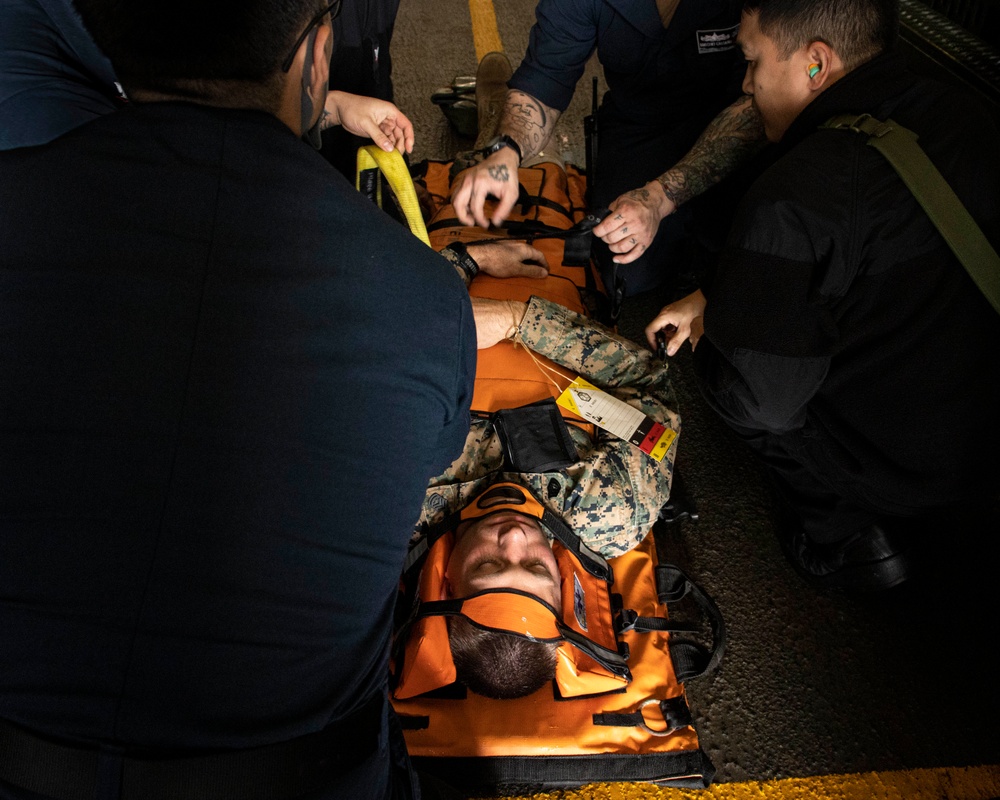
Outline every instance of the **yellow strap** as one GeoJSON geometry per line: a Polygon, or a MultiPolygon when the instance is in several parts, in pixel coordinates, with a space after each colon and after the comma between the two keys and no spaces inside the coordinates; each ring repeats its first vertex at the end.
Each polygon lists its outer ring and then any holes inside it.
{"type": "Polygon", "coordinates": [[[374,144],[360,147],[357,154],[357,171],[356,188],[361,189],[361,173],[370,169],[379,169],[394,193],[412,233],[430,247],[430,242],[411,176],[401,154],[396,149],[388,153],[374,144]]]}

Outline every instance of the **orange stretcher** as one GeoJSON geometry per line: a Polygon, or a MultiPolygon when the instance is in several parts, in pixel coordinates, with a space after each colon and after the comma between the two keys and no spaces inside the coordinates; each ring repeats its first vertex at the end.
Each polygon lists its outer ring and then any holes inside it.
{"type": "MultiPolygon", "coordinates": [[[[574,534],[559,534],[553,544],[563,579],[563,619],[555,618],[528,597],[507,596],[501,611],[480,599],[442,602],[441,582],[451,546],[451,519],[415,542],[402,578],[391,684],[393,705],[402,723],[409,751],[416,767],[476,796],[542,791],[604,781],[642,781],[683,787],[706,787],[715,771],[699,744],[682,682],[714,670],[726,643],[723,621],[713,601],[675,567],[659,563],[653,531],[632,551],[609,560],[574,552],[574,534]],[[555,681],[531,695],[513,700],[494,700],[468,692],[455,678],[444,617],[457,612],[481,626],[560,641],[555,681]],[[710,623],[710,647],[689,635],[707,626],[678,624],[668,618],[667,605],[689,597],[710,623]]],[[[590,237],[583,201],[586,179],[576,168],[547,163],[520,169],[521,199],[500,235],[526,239],[545,253],[551,273],[544,280],[476,277],[469,290],[474,296],[526,300],[532,295],[543,296],[582,314],[599,313],[603,288],[589,256],[589,237],[583,248],[574,236],[590,237]]],[[[479,353],[472,413],[483,415],[557,396],[558,391],[537,362],[565,376],[567,385],[575,375],[506,341],[479,353]]],[[[438,207],[427,228],[431,246],[438,250],[454,240],[470,242],[496,237],[496,233],[460,225],[447,202],[449,163],[428,162],[416,172],[438,207]]],[[[569,411],[559,407],[568,424],[586,425],[569,411]]],[[[541,503],[526,513],[542,516],[541,503]]]]}

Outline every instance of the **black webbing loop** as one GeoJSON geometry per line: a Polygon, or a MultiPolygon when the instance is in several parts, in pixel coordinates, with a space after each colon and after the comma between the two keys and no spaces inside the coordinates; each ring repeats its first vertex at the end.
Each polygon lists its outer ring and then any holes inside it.
{"type": "Polygon", "coordinates": [[[692,640],[671,636],[669,647],[678,680],[682,682],[706,674],[716,668],[724,652],[726,643],[726,633],[724,620],[714,600],[692,581],[677,566],[666,564],[656,566],[656,582],[659,600],[668,605],[689,596],[707,617],[712,631],[712,645],[710,649],[692,640]]]}
{"type": "Polygon", "coordinates": [[[668,604],[682,600],[687,595],[691,583],[686,576],[680,569],[665,563],[655,574],[658,597],[663,603],[668,604]]]}
{"type": "Polygon", "coordinates": [[[593,725],[620,727],[640,727],[655,736],[665,736],[680,728],[692,725],[692,718],[685,697],[681,695],[676,697],[658,701],[654,699],[647,700],[634,712],[611,712],[593,714],[593,725]],[[643,712],[651,704],[657,704],[664,720],[665,727],[661,729],[654,729],[647,722],[643,712]]]}
{"type": "Polygon", "coordinates": [[[574,234],[565,238],[562,265],[574,267],[588,267],[590,263],[592,246],[592,231],[575,231],[574,234]]]}
{"type": "Polygon", "coordinates": [[[634,610],[624,609],[619,617],[617,628],[618,632],[626,632],[633,631],[641,633],[656,632],[681,633],[693,633],[699,631],[700,627],[694,624],[674,622],[664,617],[655,617],[639,616],[634,610]]]}
{"type": "Polygon", "coordinates": [[[679,682],[683,682],[690,679],[698,677],[707,672],[706,663],[709,657],[705,648],[698,643],[691,640],[671,639],[669,643],[669,650],[674,666],[675,673],[679,682]]]}

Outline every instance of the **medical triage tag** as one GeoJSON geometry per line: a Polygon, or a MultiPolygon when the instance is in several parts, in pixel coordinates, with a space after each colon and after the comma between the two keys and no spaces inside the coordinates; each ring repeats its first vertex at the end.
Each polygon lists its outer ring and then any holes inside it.
{"type": "Polygon", "coordinates": [[[579,377],[557,398],[557,403],[607,431],[629,442],[658,462],[662,459],[676,436],[676,432],[651,418],[641,411],[610,395],[579,377]]]}

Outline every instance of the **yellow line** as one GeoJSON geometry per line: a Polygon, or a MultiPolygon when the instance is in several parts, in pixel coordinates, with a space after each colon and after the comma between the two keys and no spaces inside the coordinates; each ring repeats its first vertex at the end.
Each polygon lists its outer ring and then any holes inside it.
{"type": "Polygon", "coordinates": [[[489,52],[498,51],[502,52],[503,48],[496,21],[496,16],[492,0],[469,0],[469,4],[477,63],[489,52]]]}
{"type": "Polygon", "coordinates": [[[920,769],[904,771],[786,779],[763,782],[718,783],[704,790],[671,789],[642,784],[617,783],[591,785],[574,790],[564,790],[511,800],[836,800],[993,800],[1000,797],[1000,764],[965,768],[920,769]]]}

